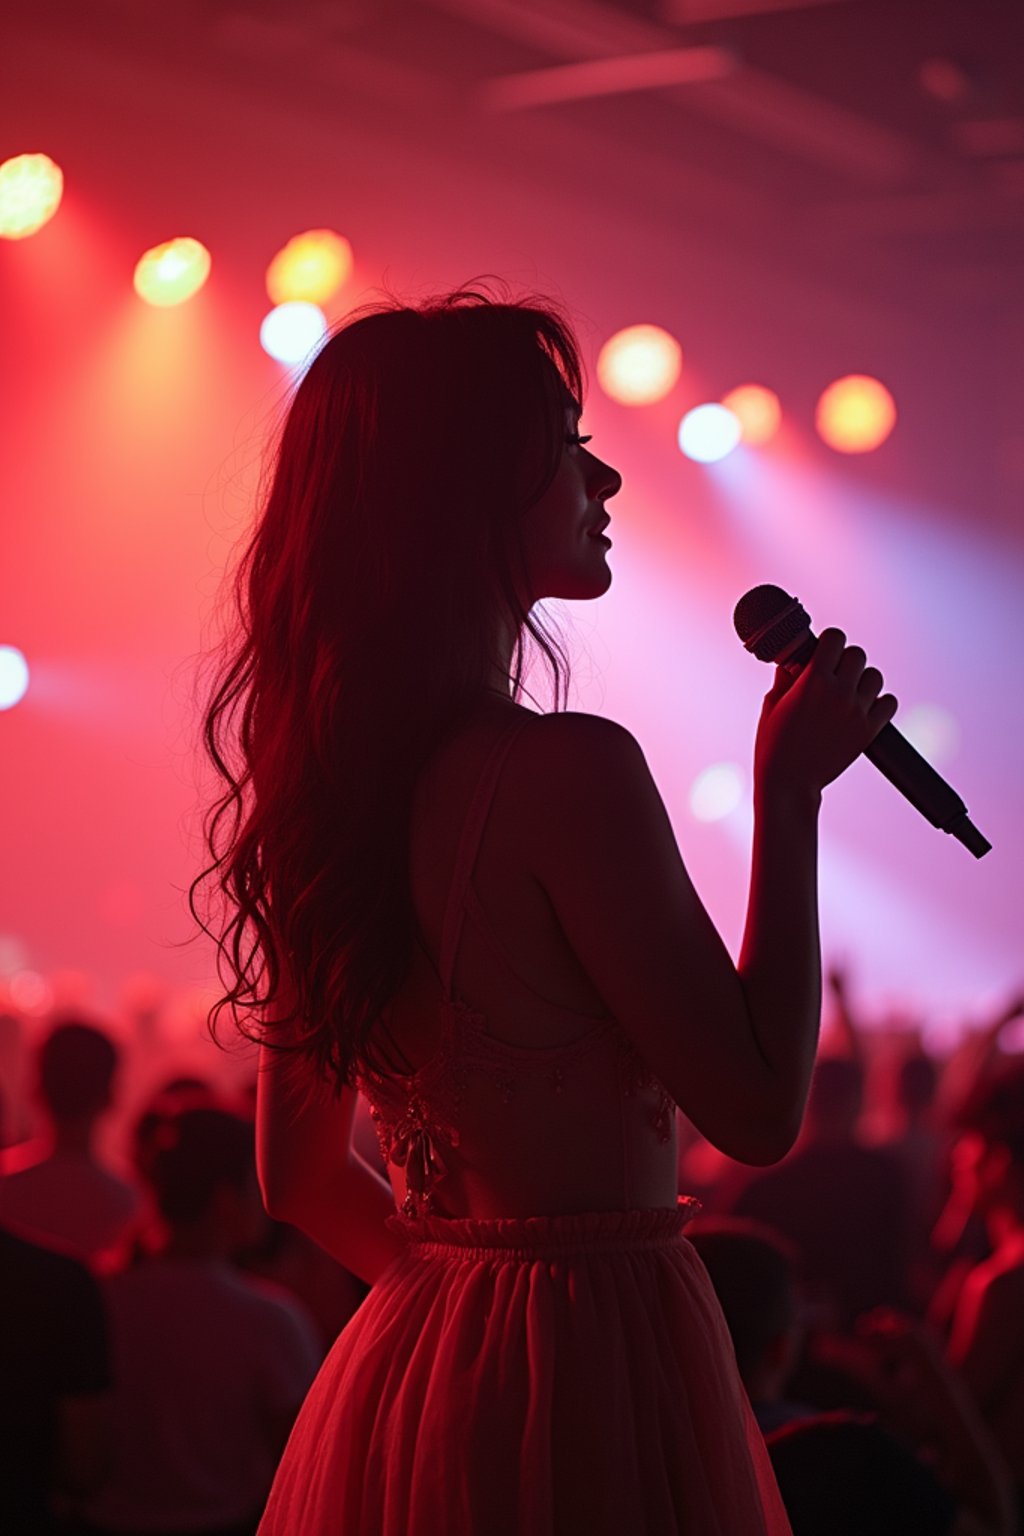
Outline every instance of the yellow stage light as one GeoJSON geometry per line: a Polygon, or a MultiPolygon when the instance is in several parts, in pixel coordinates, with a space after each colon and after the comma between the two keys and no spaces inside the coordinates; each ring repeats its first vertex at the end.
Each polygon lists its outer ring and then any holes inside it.
{"type": "Polygon", "coordinates": [[[888,438],[897,420],[897,411],[892,395],[882,383],[873,377],[861,375],[849,375],[836,381],[825,390],[819,400],[816,412],[816,427],[823,440],[836,451],[847,453],[871,452],[888,438]]]}
{"type": "Polygon", "coordinates": [[[741,428],[741,441],[748,445],[758,446],[767,442],[777,433],[781,420],[781,407],[777,394],[761,385],[749,384],[735,388],[724,397],[721,403],[738,418],[741,428]]]}
{"type": "Polygon", "coordinates": [[[353,252],[348,240],[328,229],[314,229],[293,237],[274,257],[267,269],[266,284],[268,295],[275,305],[292,301],[305,301],[319,305],[328,299],[348,280],[353,268],[353,252]]]}
{"type": "Polygon", "coordinates": [[[200,242],[190,237],[179,237],[148,250],[136,265],[134,276],[134,290],[146,302],[157,307],[171,307],[185,302],[201,289],[208,277],[211,267],[211,255],[200,242]]]}
{"type": "Polygon", "coordinates": [[[25,238],[35,233],[55,215],[61,201],[63,190],[63,172],[45,153],[30,153],[13,157],[0,164],[0,237],[13,240],[25,238]]]}
{"type": "Polygon", "coordinates": [[[674,386],[679,377],[682,365],[682,352],[679,343],[661,327],[649,324],[638,324],[619,331],[606,342],[599,353],[597,371],[599,383],[607,395],[622,404],[633,405],[649,404],[664,398],[674,386]]]}

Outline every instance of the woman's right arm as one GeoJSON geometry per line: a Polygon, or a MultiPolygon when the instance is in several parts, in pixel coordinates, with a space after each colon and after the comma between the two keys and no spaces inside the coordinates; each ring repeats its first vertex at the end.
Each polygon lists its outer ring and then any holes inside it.
{"type": "Polygon", "coordinates": [[[895,699],[878,697],[882,677],[838,630],[825,630],[809,664],[795,680],[780,670],[762,709],[755,753],[755,826],[749,900],[740,960],[734,964],[687,874],[662,801],[635,738],[615,723],[582,713],[543,716],[524,733],[513,771],[530,838],[531,862],[569,941],[612,1012],[686,1115],[717,1148],[740,1161],[761,1165],[779,1160],[797,1139],[811,1076],[820,1021],[821,983],[817,904],[817,824],[822,789],[864,749],[895,711],[895,699]]]}
{"type": "MultiPolygon", "coordinates": [[[[385,1225],[396,1212],[392,1186],[363,1160],[351,1144],[357,1097],[355,1090],[345,1085],[339,1094],[316,1077],[309,1061],[296,1053],[262,1047],[260,1051],[257,1079],[256,1126],[256,1168],[267,1214],[298,1227],[347,1269],[371,1286],[403,1248],[403,1241],[385,1225]]],[[[265,1015],[265,1023],[281,1043],[294,1043],[298,1037],[295,1022],[286,1022],[296,1003],[294,984],[286,974],[277,1005],[265,1015]]]]}

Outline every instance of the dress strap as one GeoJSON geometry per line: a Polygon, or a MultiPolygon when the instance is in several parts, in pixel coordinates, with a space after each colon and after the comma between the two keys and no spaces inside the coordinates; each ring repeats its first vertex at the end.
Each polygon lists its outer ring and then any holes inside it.
{"type": "Polygon", "coordinates": [[[466,895],[495,791],[506,756],[516,736],[531,717],[527,714],[516,719],[497,736],[486,759],[475,788],[460,839],[443,925],[440,958],[440,976],[445,998],[450,1001],[456,957],[464,920],[466,895]]]}

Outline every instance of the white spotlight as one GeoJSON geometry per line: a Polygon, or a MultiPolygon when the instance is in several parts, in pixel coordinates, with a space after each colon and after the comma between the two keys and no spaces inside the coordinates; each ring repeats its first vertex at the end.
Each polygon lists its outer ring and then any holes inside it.
{"type": "Polygon", "coordinates": [[[947,761],[956,754],[961,738],[960,728],[955,718],[941,706],[921,703],[900,714],[899,730],[924,757],[934,763],[947,761]]]}
{"type": "Polygon", "coordinates": [[[700,773],[692,785],[690,793],[690,809],[696,819],[704,823],[723,819],[734,810],[742,798],[744,787],[743,773],[735,764],[724,762],[711,765],[700,773]]]}
{"type": "Polygon", "coordinates": [[[5,710],[13,707],[19,703],[27,691],[29,683],[29,670],[27,662],[22,652],[14,646],[0,644],[0,710],[5,710]]]}
{"type": "Polygon", "coordinates": [[[264,319],[260,328],[260,342],[266,352],[277,361],[290,365],[303,363],[319,344],[328,331],[326,318],[318,306],[306,301],[290,301],[277,305],[264,319]]]}
{"type": "Polygon", "coordinates": [[[683,454],[696,462],[709,463],[719,461],[732,452],[741,440],[742,430],[740,422],[732,411],[719,403],[709,403],[694,408],[684,416],[679,426],[678,443],[683,454]]]}

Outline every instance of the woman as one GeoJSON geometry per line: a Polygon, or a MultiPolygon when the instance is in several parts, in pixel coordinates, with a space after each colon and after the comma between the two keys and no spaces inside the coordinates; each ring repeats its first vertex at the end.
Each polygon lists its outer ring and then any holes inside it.
{"type": "Polygon", "coordinates": [[[755,863],[742,959],[735,967],[691,885],[639,745],[619,724],[565,709],[565,660],[532,611],[542,598],[598,598],[610,585],[606,504],[622,483],[579,434],[582,370],[570,326],[552,307],[465,290],[415,308],[389,304],[350,318],[313,360],[289,410],[266,500],[238,577],[240,629],[206,718],[207,743],[228,784],[207,825],[215,876],[230,905],[220,944],[236,982],[222,1004],[259,1010],[258,1170],[269,1212],[302,1228],[374,1288],[333,1348],[303,1407],[280,1466],[260,1532],[380,1536],[555,1536],[684,1532],[712,1536],[788,1532],[788,1525],[707,1275],[682,1232],[693,1202],[676,1201],[675,1105],[728,1155],[759,1165],[780,1158],[796,1138],[813,1062],[820,998],[814,842],[821,791],[869,742],[894,711],[862,653],[828,630],[799,682],[779,674],[757,729],[755,863]],[[555,712],[541,715],[523,706],[524,634],[538,641],[555,677],[555,712]],[[369,1101],[390,1184],[350,1148],[357,1093],[369,1101]]]}

